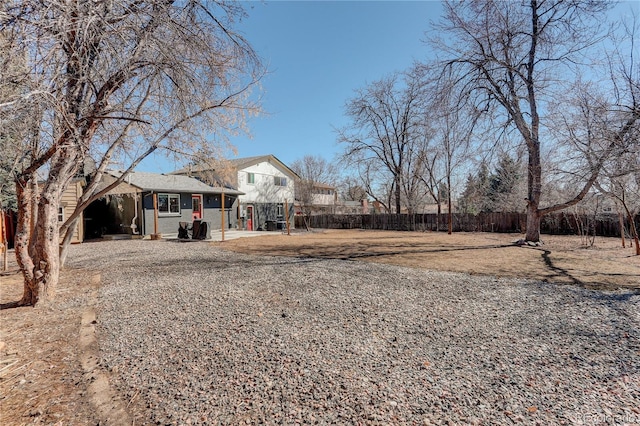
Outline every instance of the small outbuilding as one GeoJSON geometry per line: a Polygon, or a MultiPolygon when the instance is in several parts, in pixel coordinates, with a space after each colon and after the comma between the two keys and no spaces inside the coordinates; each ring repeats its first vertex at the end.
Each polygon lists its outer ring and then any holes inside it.
{"type": "MultiPolygon", "coordinates": [[[[84,218],[85,238],[98,238],[107,235],[121,235],[146,236],[154,234],[177,235],[181,223],[191,224],[195,221],[206,222],[209,229],[236,228],[237,222],[238,196],[244,193],[232,188],[210,186],[194,178],[178,175],[169,175],[145,172],[130,172],[121,183],[111,190],[102,198],[91,204],[85,211],[84,218]]],[[[104,174],[102,187],[109,185],[122,176],[121,171],[109,171],[104,174]]]]}

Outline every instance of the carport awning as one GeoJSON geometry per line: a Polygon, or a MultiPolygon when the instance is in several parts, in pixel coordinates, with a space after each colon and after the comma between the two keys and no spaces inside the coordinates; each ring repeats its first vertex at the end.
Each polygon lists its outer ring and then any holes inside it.
{"type": "Polygon", "coordinates": [[[106,195],[118,195],[133,194],[140,193],[144,192],[141,189],[127,183],[123,182],[118,185],[106,193],[106,195]]]}

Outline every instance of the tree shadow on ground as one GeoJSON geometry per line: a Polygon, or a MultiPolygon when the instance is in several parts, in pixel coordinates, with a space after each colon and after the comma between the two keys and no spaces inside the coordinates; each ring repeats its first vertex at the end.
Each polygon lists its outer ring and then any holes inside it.
{"type": "Polygon", "coordinates": [[[542,249],[542,258],[547,268],[552,272],[552,276],[557,276],[566,278],[576,285],[584,287],[585,283],[571,274],[568,270],[555,265],[551,259],[551,251],[546,249],[542,249]]]}
{"type": "MultiPolygon", "coordinates": [[[[0,277],[7,281],[1,283],[0,289],[0,293],[2,293],[2,296],[6,296],[10,292],[9,289],[10,286],[19,286],[21,290],[23,283],[22,276],[19,269],[11,269],[7,271],[0,272],[0,277]]],[[[20,307],[24,306],[20,304],[22,294],[18,294],[18,300],[0,303],[0,310],[11,309],[20,307]]]]}
{"type": "Polygon", "coordinates": [[[358,243],[355,245],[322,247],[317,245],[306,245],[287,248],[276,246],[266,246],[257,251],[250,251],[250,253],[257,254],[264,254],[271,253],[272,255],[330,259],[353,260],[359,259],[391,256],[395,256],[416,254],[472,251],[492,249],[511,248],[516,247],[512,244],[462,246],[442,248],[444,247],[431,248],[420,244],[410,244],[406,243],[390,245],[381,248],[379,244],[372,244],[358,243]]]}

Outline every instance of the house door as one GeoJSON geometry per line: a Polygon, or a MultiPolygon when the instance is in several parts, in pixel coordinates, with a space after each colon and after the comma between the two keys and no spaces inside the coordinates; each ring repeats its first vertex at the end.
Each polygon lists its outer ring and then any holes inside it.
{"type": "Polygon", "coordinates": [[[195,220],[201,220],[202,218],[202,195],[192,195],[192,219],[195,220]]]}
{"type": "Polygon", "coordinates": [[[246,221],[247,219],[247,230],[249,231],[253,231],[253,206],[247,206],[246,215],[247,213],[246,221]]]}

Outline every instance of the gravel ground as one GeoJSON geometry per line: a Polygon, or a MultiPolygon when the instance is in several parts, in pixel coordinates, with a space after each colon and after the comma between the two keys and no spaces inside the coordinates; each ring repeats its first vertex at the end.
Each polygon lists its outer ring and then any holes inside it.
{"type": "Polygon", "coordinates": [[[101,362],[136,418],[135,424],[321,424],[640,424],[640,296],[629,291],[605,292],[527,281],[438,272],[353,261],[252,256],[226,252],[205,243],[115,241],[74,246],[68,266],[86,267],[101,264],[103,271],[97,325],[101,362]]]}

